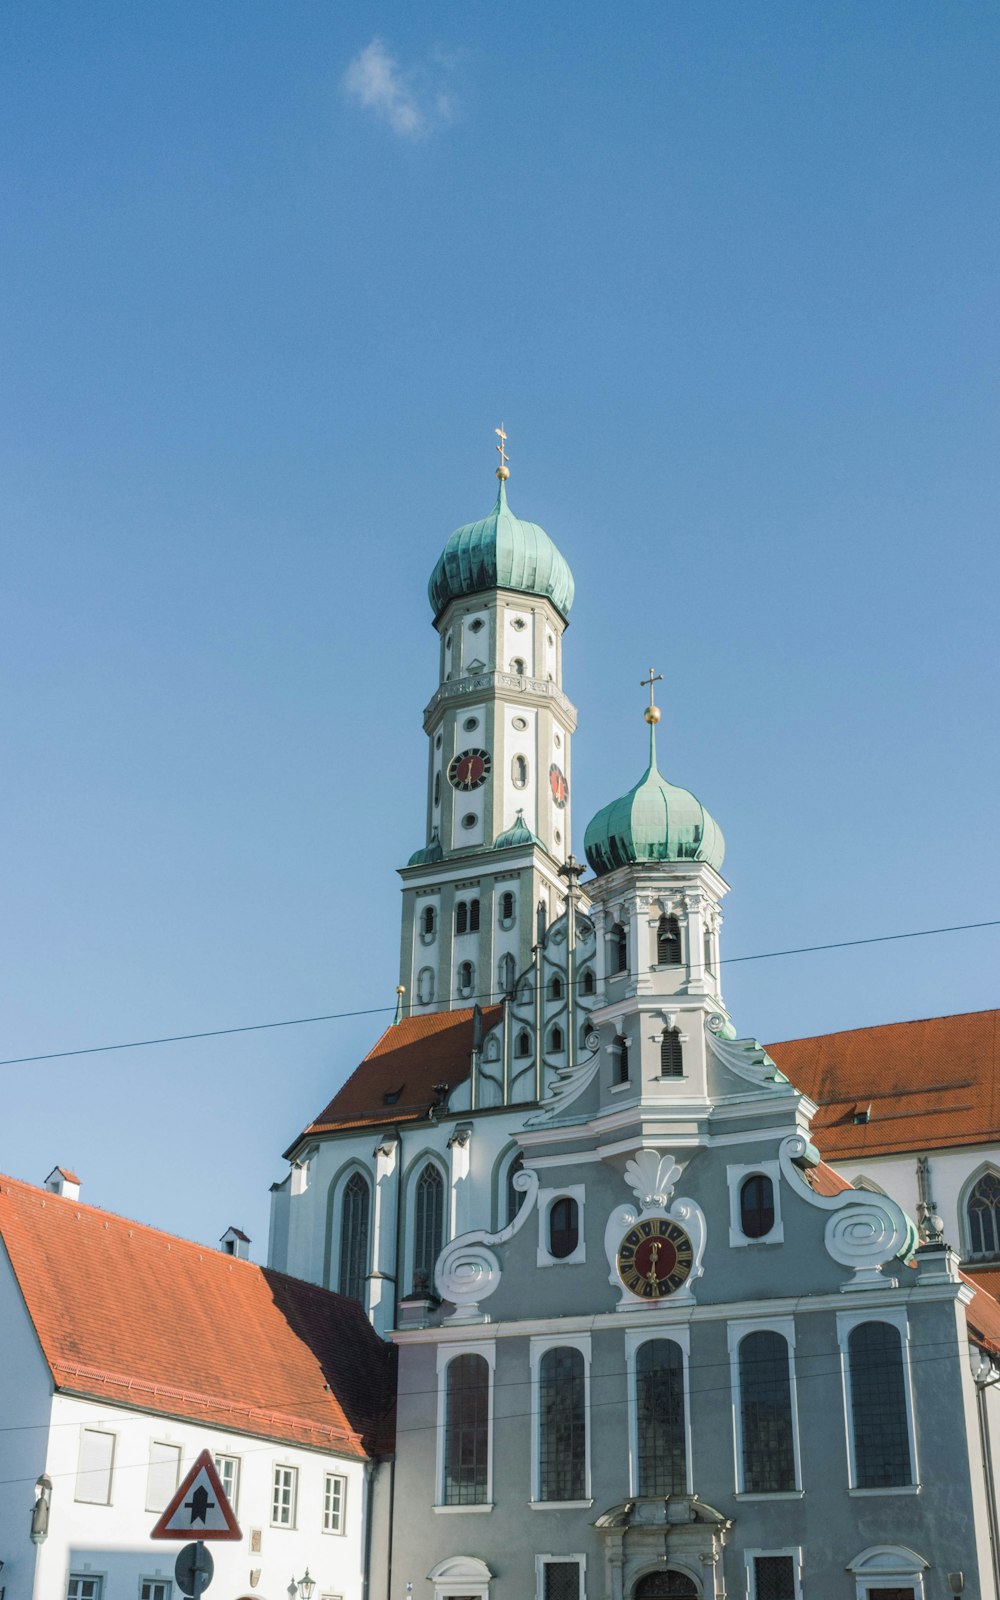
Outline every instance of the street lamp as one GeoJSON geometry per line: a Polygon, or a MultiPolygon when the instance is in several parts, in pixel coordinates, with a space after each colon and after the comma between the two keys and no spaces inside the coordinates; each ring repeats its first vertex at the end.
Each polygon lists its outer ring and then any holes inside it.
{"type": "Polygon", "coordinates": [[[311,1577],[307,1566],[303,1577],[297,1580],[293,1576],[287,1592],[291,1600],[296,1600],[296,1597],[301,1596],[301,1600],[311,1600],[314,1593],[316,1580],[311,1577]]]}
{"type": "Polygon", "coordinates": [[[32,1511],[30,1536],[33,1543],[40,1546],[48,1537],[48,1529],[52,1490],[52,1482],[44,1472],[35,1482],[35,1503],[32,1511]]]}

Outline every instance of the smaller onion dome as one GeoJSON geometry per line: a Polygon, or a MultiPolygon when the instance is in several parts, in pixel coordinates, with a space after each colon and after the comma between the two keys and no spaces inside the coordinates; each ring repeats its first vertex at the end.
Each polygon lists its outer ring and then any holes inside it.
{"type": "Polygon", "coordinates": [[[427,589],[436,620],[452,599],[499,588],[548,597],[565,620],[573,603],[575,585],[568,563],[541,526],[518,519],[507,505],[505,481],[501,478],[497,500],[489,517],[459,528],[452,534],[434,568],[427,589]]]}
{"type": "Polygon", "coordinates": [[[409,859],[408,866],[416,866],[433,864],[440,861],[443,857],[443,850],[439,836],[438,830],[435,826],[432,832],[432,836],[429,844],[413,853],[409,859]]]}
{"type": "Polygon", "coordinates": [[[654,706],[655,720],[647,713],[650,724],[650,762],[641,780],[624,796],[606,805],[590,822],[585,832],[584,851],[593,872],[599,876],[627,864],[686,860],[705,861],[718,871],[724,859],[725,843],[720,827],[692,793],[667,782],[657,770],[655,743],[655,722],[660,715],[654,706]]]}
{"type": "Polygon", "coordinates": [[[530,831],[524,821],[523,809],[518,808],[514,824],[507,830],[499,835],[494,842],[493,849],[498,850],[533,844],[539,845],[540,841],[535,834],[530,831]]]}

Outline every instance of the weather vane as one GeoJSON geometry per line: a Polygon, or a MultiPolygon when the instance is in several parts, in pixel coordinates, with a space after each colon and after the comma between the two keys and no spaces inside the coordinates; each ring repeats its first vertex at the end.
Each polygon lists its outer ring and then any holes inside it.
{"type": "Polygon", "coordinates": [[[500,463],[496,475],[502,481],[507,480],[510,475],[507,456],[505,450],[505,445],[507,437],[502,421],[500,426],[494,430],[500,441],[496,447],[500,457],[500,463]]]}
{"type": "Polygon", "coordinates": [[[640,686],[649,688],[649,704],[644,713],[644,718],[649,725],[654,725],[660,721],[661,713],[654,700],[654,682],[663,680],[663,675],[655,672],[651,665],[649,671],[649,677],[641,682],[640,686]]]}

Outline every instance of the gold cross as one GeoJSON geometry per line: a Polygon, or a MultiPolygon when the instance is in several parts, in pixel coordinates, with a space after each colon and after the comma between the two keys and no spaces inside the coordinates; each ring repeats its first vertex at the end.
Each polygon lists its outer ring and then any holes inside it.
{"type": "Polygon", "coordinates": [[[649,678],[645,680],[641,680],[640,686],[644,687],[648,686],[650,692],[649,703],[650,709],[655,709],[654,694],[654,685],[656,681],[663,681],[663,674],[655,673],[652,665],[649,669],[649,678]]]}
{"type": "Polygon", "coordinates": [[[496,427],[495,432],[498,436],[500,441],[496,448],[500,456],[500,467],[498,470],[498,476],[505,478],[509,475],[508,464],[509,458],[506,454],[505,447],[507,436],[504,430],[503,422],[497,429],[496,427]]]}

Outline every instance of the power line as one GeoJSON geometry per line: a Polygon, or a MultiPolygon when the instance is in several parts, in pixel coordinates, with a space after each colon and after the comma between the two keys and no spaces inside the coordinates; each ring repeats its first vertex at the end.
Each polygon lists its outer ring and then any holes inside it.
{"type": "MultiPolygon", "coordinates": [[[[0,1066],[26,1064],[141,1048],[306,1025],[365,1016],[384,1015],[397,1009],[391,1006],[380,1006],[223,1028],[156,1037],[31,1055],[25,1057],[0,1059],[0,1066]]],[[[741,963],[925,937],[1000,927],[1000,919],[806,946],[721,959],[720,965],[741,963]]],[[[495,1000],[493,990],[463,997],[476,1002],[495,1000]]]]}

